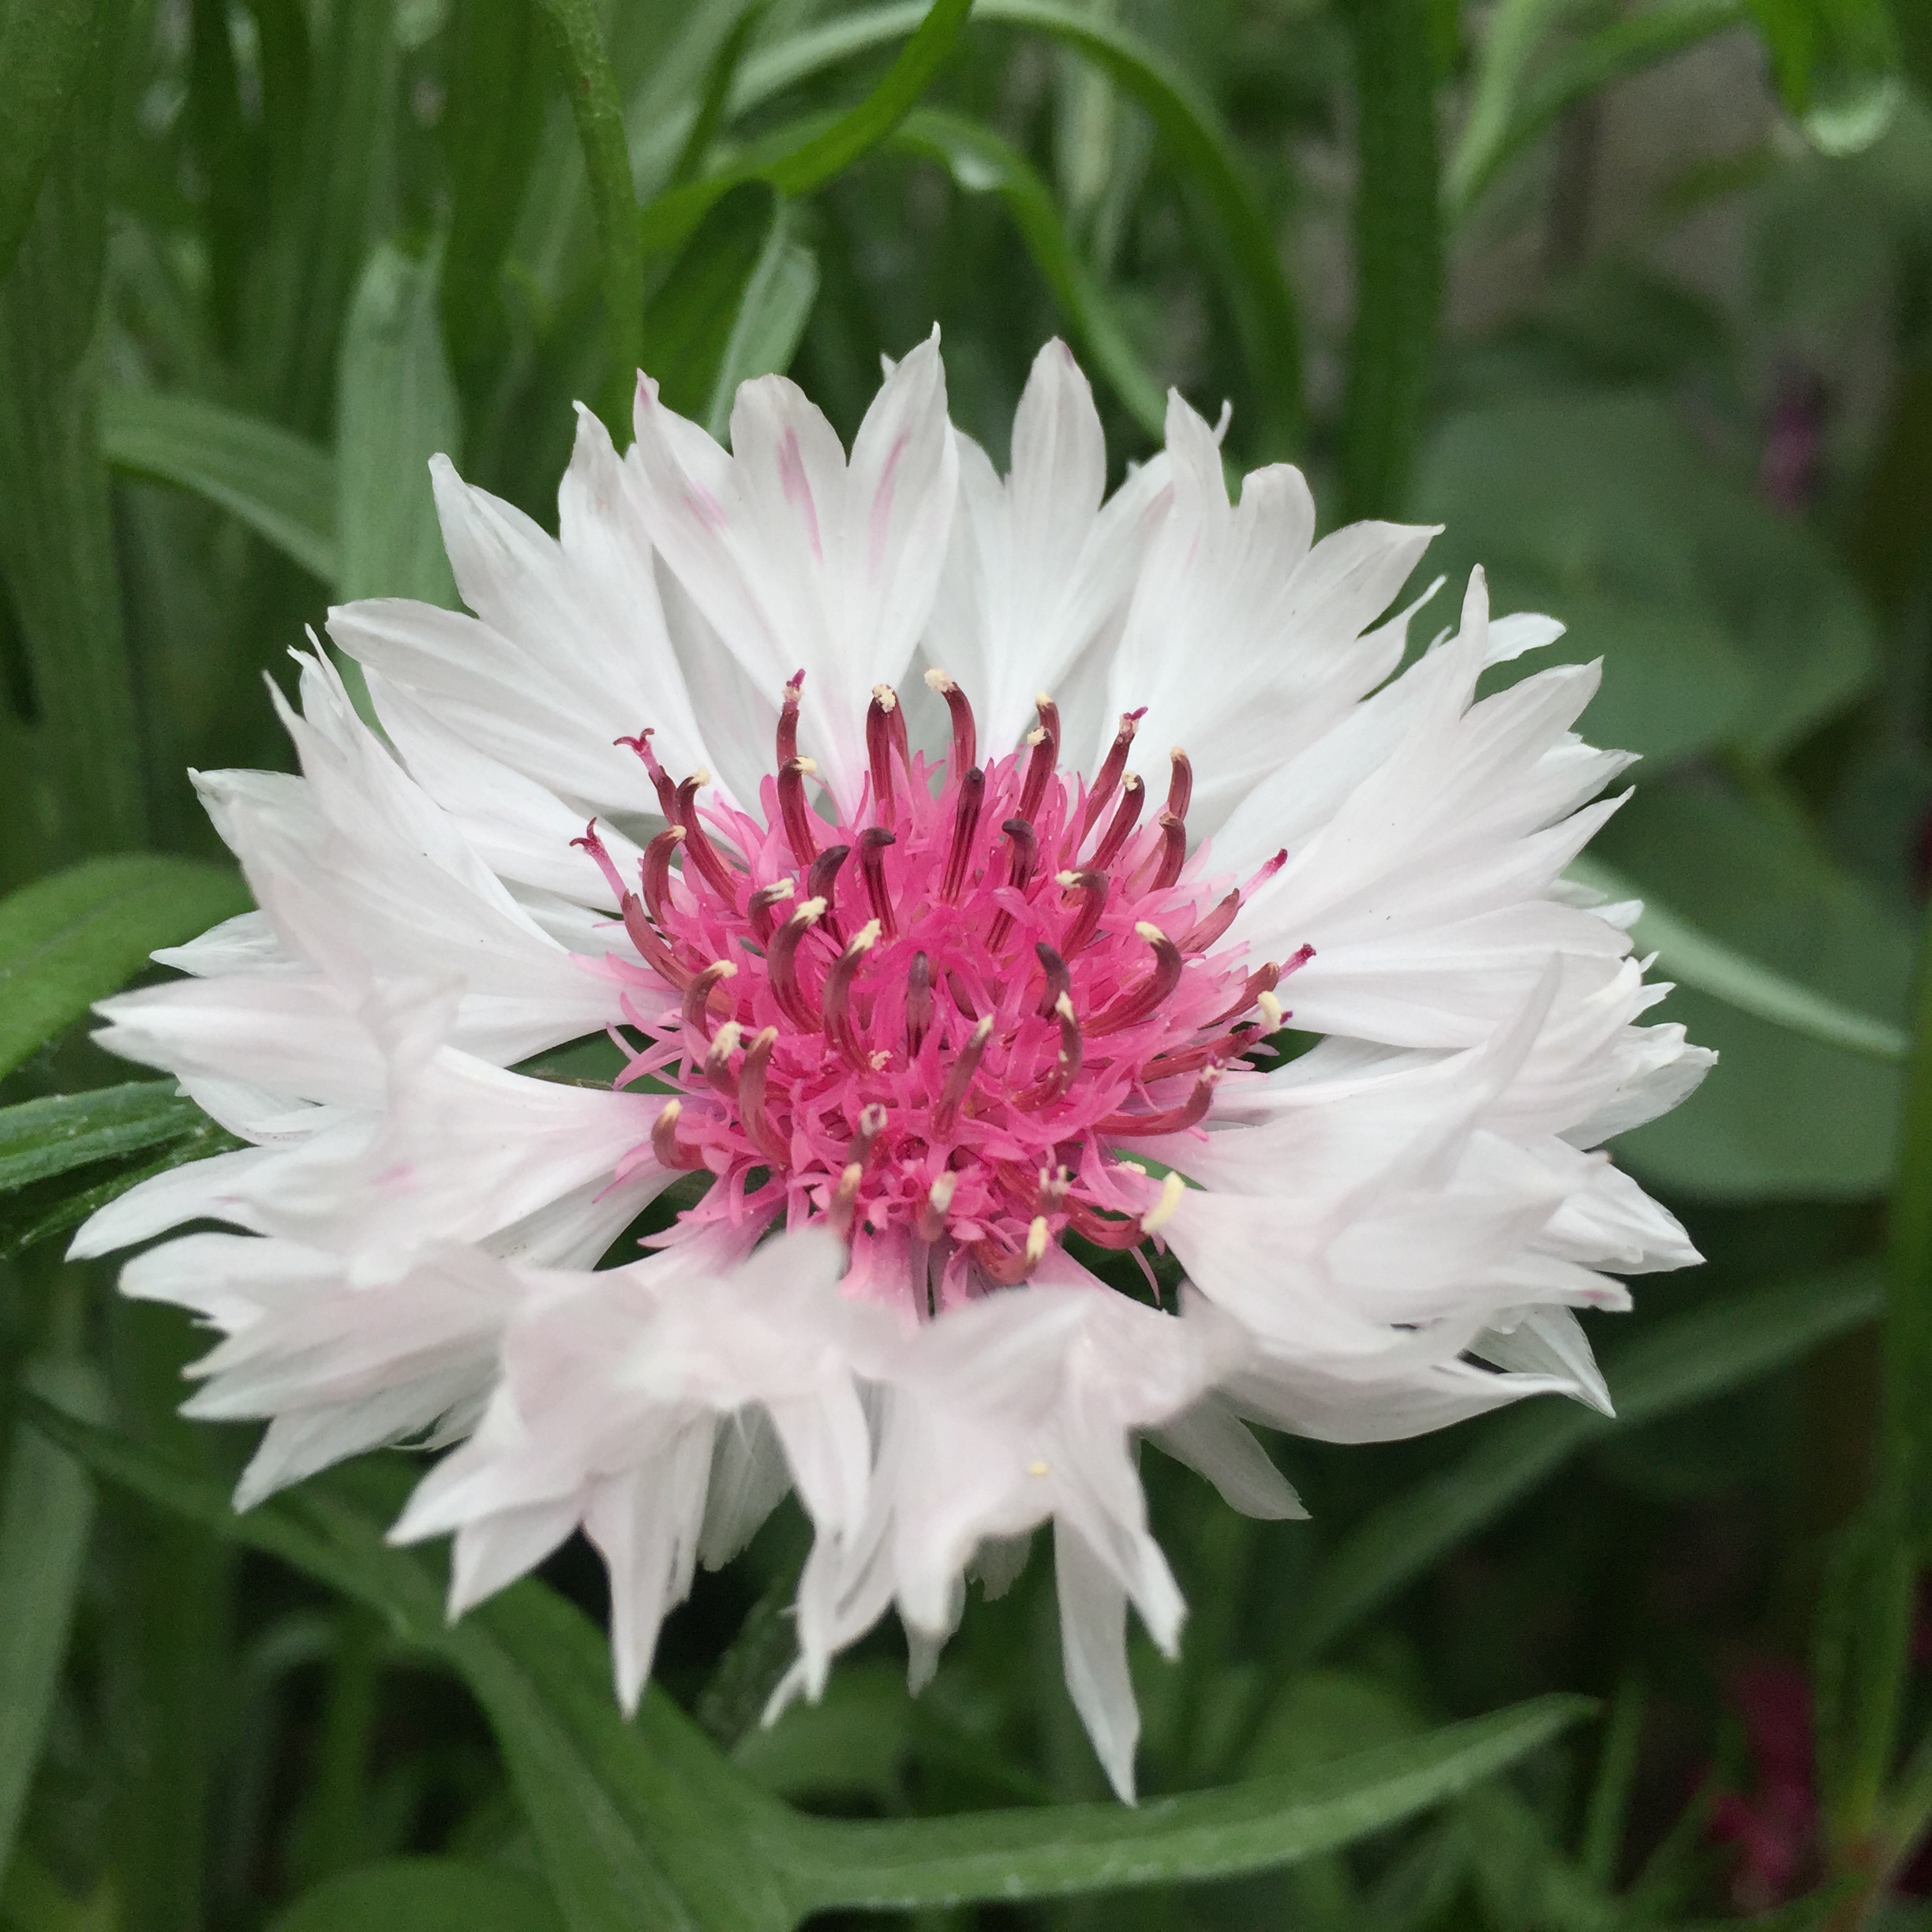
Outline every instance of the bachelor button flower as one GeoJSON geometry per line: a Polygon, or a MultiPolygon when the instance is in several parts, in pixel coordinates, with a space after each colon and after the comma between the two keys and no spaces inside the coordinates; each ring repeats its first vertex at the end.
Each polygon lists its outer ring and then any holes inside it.
{"type": "Polygon", "coordinates": [[[642,384],[627,455],[583,413],[556,538],[435,465],[446,542],[469,616],[389,601],[335,610],[330,635],[365,668],[382,735],[361,721],[324,657],[301,661],[298,776],[224,772],[197,780],[261,908],[160,957],[188,976],[106,1003],[105,1044],[166,1071],[250,1146],[151,1181],[100,1212],[76,1244],[88,1254],[212,1220],[128,1265],[126,1292],[186,1305],[221,1332],[190,1411],[270,1421],[239,1503],[376,1443],[460,1444],[425,1477],[395,1534],[454,1534],[453,1611],[521,1574],[581,1526],[610,1566],[619,1692],[638,1698],[665,1612],[795,1487],[817,1533],[797,1605],[799,1661],[780,1696],[818,1690],[832,1656],[897,1604],[919,1676],[958,1620],[969,1573],[999,1588],[1051,1522],[1069,1684],[1117,1789],[1130,1794],[1136,1720],[1125,1661],[1127,1604],[1171,1652],[1184,1605],[1147,1525],[1134,1445],[1152,1439],[1256,1515],[1298,1511],[1248,1421],[1339,1441],[1408,1436],[1541,1391],[1608,1402],[1572,1310],[1625,1304],[1619,1276],[1694,1259],[1679,1228],[1593,1147],[1682,1099],[1709,1058],[1658,1025],[1618,908],[1592,905],[1561,874],[1616,801],[1593,802],[1627,762],[1571,734],[1597,671],[1560,665],[1478,700],[1481,673],[1559,635],[1545,618],[1489,619],[1478,574],[1454,631],[1402,671],[1413,607],[1385,616],[1432,533],[1364,523],[1316,541],[1307,485],[1285,465],[1253,473],[1230,504],[1216,432],[1175,397],[1164,451],[1106,499],[1102,432],[1085,382],[1060,344],[1043,350],[1019,408],[1008,478],[948,422],[937,339],[891,369],[848,458],[822,415],[780,377],[740,390],[728,453],[642,384]],[[530,1076],[517,1064],[601,1031],[626,1061],[605,1089],[530,1076]],[[650,1255],[612,1248],[653,1196],[680,1180],[690,1200],[650,1255]],[[1144,1261],[1165,1244],[1190,1283],[1175,1306],[1144,1261]]]}

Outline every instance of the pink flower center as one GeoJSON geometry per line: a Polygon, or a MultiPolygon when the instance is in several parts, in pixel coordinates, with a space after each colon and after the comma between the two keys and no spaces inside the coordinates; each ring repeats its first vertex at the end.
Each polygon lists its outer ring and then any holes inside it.
{"type": "Polygon", "coordinates": [[[1158,1222],[1162,1191],[1117,1153],[1122,1143],[1189,1130],[1204,1118],[1216,1080],[1282,1021],[1274,988],[1312,952],[1249,970],[1241,945],[1221,945],[1242,900],[1186,852],[1191,766],[1176,750],[1165,807],[1148,814],[1146,788],[1125,769],[1140,713],[1129,713],[1091,784],[1059,770],[1060,719],[1049,699],[1021,751],[981,763],[968,698],[939,673],[929,679],[951,710],[952,755],[934,763],[910,751],[895,694],[879,687],[867,713],[868,781],[852,817],[828,823],[807,800],[815,767],[796,747],[799,675],[788,687],[759,817],[698,798],[706,773],[672,782],[643,735],[631,743],[649,768],[668,826],[646,848],[635,891],[620,878],[592,825],[579,843],[602,866],[647,972],[620,964],[627,1016],[650,1037],[617,1084],[648,1076],[676,1091],[657,1120],[650,1151],[660,1163],[717,1175],[697,1218],[829,1222],[852,1241],[857,1274],[870,1254],[912,1259],[879,1279],[927,1280],[933,1302],[1027,1279],[1065,1232],[1116,1249],[1136,1246],[1158,1222]],[[669,988],[680,1004],[666,1013],[646,1006],[669,988]]]}

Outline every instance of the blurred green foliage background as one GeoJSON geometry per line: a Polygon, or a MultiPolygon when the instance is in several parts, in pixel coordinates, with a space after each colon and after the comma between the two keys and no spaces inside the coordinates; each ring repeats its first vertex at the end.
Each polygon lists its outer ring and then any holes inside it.
{"type": "MultiPolygon", "coordinates": [[[[1444,524],[1426,572],[1488,566],[1500,608],[1548,610],[1571,626],[1554,656],[1606,661],[1590,735],[1642,752],[1636,792],[1577,876],[1642,897],[1672,1017],[1723,1057],[1702,1091],[1618,1151],[1686,1219],[1710,1262],[1597,1329],[1619,1419],[1537,1407],[1400,1446],[1277,1445],[1314,1521],[1254,1526],[1149,1470],[1156,1522],[1194,1611],[1179,1667],[1141,1657],[1144,1788],[1160,1794],[1298,1773],[1544,1691],[1590,1693],[1606,1714],[1413,1822],[1265,1874],[1035,1905],[924,1907],[919,1925],[1635,1931],[1773,1911],[1779,1924],[1932,1926],[1910,1865],[1929,1788],[1915,1442],[1931,1403],[1909,1211],[1893,1214],[1890,1331],[1878,1340],[1888,1197],[1900,1173],[1914,964],[1932,859],[1932,7],[1908,0],[1002,0],[847,9],[802,0],[0,0],[0,1290],[6,1484],[0,1515],[0,1923],[17,1932],[551,1927],[555,1878],[471,1692],[399,1622],[84,1471],[36,1422],[48,1401],[151,1446],[182,1481],[227,1482],[241,1445],[171,1414],[193,1338],[170,1312],[114,1305],[104,1272],[62,1269],[58,1236],[131,1178],[220,1144],[188,1103],[138,1091],[84,1039],[84,1005],[239,902],[185,769],[288,762],[262,683],[333,601],[381,593],[453,602],[424,467],[434,451],[549,526],[578,398],[621,423],[640,360],[677,406],[721,429],[737,379],[788,366],[849,436],[889,356],[942,324],[953,417],[996,456],[1039,343],[1066,335],[1094,377],[1118,467],[1155,447],[1164,388],[1231,410],[1230,462],[1301,462],[1330,524],[1369,513],[1444,524]]],[[[672,1621],[660,1675],[755,1786],[826,1814],[899,1818],[1103,1795],[1063,1689],[1044,1565],[968,1618],[927,1694],[908,1699],[895,1636],[871,1639],[816,1708],[747,1729],[739,1679],[804,1535],[784,1516],[672,1621]]],[[[580,1548],[546,1574],[595,1616],[601,1580],[580,1548]]]]}

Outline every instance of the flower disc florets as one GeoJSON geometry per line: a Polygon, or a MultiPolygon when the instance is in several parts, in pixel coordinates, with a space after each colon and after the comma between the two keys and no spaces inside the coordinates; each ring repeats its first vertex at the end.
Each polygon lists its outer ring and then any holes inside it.
{"type": "Polygon", "coordinates": [[[660,1165],[719,1176],[698,1219],[824,1220],[852,1242],[859,1284],[934,1310],[978,1288],[1026,1280],[1068,1230],[1106,1248],[1130,1249],[1158,1227],[1180,1182],[1155,1188],[1141,1168],[1103,1156],[1119,1141],[1183,1133],[1207,1116],[1215,1084],[1282,1022],[1275,988],[1312,951],[1249,967],[1243,945],[1222,944],[1243,897],[1187,850],[1191,764],[1175,749],[1164,805],[1148,820],[1146,786],[1127,767],[1140,713],[1128,713],[1091,783],[1059,769],[1060,717],[1050,698],[1020,751],[980,762],[970,698],[942,672],[931,673],[951,716],[950,755],[933,762],[911,749],[896,693],[879,687],[867,711],[867,782],[852,817],[829,823],[811,807],[815,767],[798,751],[799,675],[788,687],[760,817],[702,799],[703,773],[676,783],[653,754],[648,732],[629,741],[649,767],[668,825],[644,852],[635,887],[620,876],[593,824],[582,841],[619,895],[626,931],[650,970],[614,964],[631,988],[626,1009],[652,1042],[631,1059],[618,1084],[652,1078],[680,1091],[657,1117],[650,1151],[660,1165]],[[648,1004],[668,986],[681,1004],[661,1013],[648,1004]]]}

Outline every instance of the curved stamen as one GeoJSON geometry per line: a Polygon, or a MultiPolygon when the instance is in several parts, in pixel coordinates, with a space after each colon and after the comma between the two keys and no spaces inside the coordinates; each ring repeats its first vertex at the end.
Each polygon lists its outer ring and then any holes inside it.
{"type": "Polygon", "coordinates": [[[868,761],[875,810],[881,819],[889,821],[896,816],[896,805],[891,770],[892,738],[891,717],[898,709],[897,695],[889,685],[874,685],[867,718],[866,732],[868,761]]]}
{"type": "Polygon", "coordinates": [[[712,1086],[728,1101],[736,1103],[739,1093],[739,1080],[728,1065],[731,1054],[736,1049],[743,1029],[736,1020],[728,1020],[720,1026],[704,1060],[704,1074],[712,1086]]]}
{"type": "Polygon", "coordinates": [[[1058,875],[1058,882],[1069,891],[1077,891],[1083,896],[1070,925],[1062,936],[1059,950],[1069,960],[1096,934],[1108,897],[1110,882],[1106,874],[1088,868],[1076,872],[1064,872],[1058,875]]]}
{"type": "Polygon", "coordinates": [[[633,737],[621,736],[613,741],[616,746],[632,750],[645,765],[659,801],[661,812],[666,819],[675,822],[677,816],[675,804],[676,788],[657,758],[650,743],[654,731],[648,727],[633,737]]]}
{"type": "Polygon", "coordinates": [[[766,955],[766,981],[779,1007],[803,1032],[818,1032],[821,1017],[809,1002],[798,975],[796,954],[804,936],[824,914],[825,900],[815,898],[802,903],[774,934],[766,955]]]}
{"type": "Polygon", "coordinates": [[[1170,938],[1151,923],[1139,922],[1135,933],[1155,950],[1155,964],[1145,976],[1088,1021],[1086,1031],[1096,1036],[1138,1024],[1151,1016],[1174,990],[1184,970],[1183,956],[1170,938]]]}
{"type": "Polygon", "coordinates": [[[994,1028],[990,1016],[979,1019],[972,1033],[949,1067],[939,1102],[931,1116],[934,1135],[942,1138],[951,1134],[994,1028]]]}
{"type": "Polygon", "coordinates": [[[1186,856],[1186,831],[1184,820],[1170,812],[1163,811],[1159,818],[1162,841],[1149,891],[1162,891],[1171,887],[1178,879],[1185,865],[1186,856]]]}
{"type": "Polygon", "coordinates": [[[1060,717],[1057,704],[1050,695],[1043,691],[1037,693],[1034,702],[1041,729],[1046,732],[1054,743],[1056,756],[1062,736],[1060,717]]]}
{"type": "Polygon", "coordinates": [[[949,1170],[941,1173],[930,1184],[926,1201],[921,1205],[915,1223],[915,1230],[920,1238],[930,1244],[938,1240],[945,1230],[945,1219],[957,1188],[957,1175],[949,1170]]]}
{"type": "Polygon", "coordinates": [[[801,668],[785,683],[776,736],[776,766],[781,769],[798,755],[798,725],[800,698],[806,672],[801,668]]]}
{"type": "Polygon", "coordinates": [[[682,1016],[684,1024],[708,1040],[712,1034],[710,1023],[710,1002],[712,992],[723,979],[736,976],[739,968],[729,961],[718,960],[706,966],[694,977],[686,990],[682,1003],[682,1016]]]}
{"type": "Polygon", "coordinates": [[[879,938],[880,926],[877,920],[869,922],[844,948],[827,975],[822,997],[825,1032],[851,1065],[861,1073],[871,1070],[870,1053],[852,1031],[849,1004],[852,983],[865,957],[879,938]]]}
{"type": "Polygon", "coordinates": [[[1043,726],[1027,736],[1029,755],[1017,815],[1031,822],[1036,822],[1046,786],[1056,768],[1057,738],[1043,726]]]}
{"type": "Polygon", "coordinates": [[[586,825],[584,834],[569,841],[572,848],[583,850],[596,863],[616,901],[620,905],[629,890],[597,829],[597,822],[593,817],[586,825]]]}
{"type": "Polygon", "coordinates": [[[945,904],[956,904],[964,882],[986,787],[985,773],[975,766],[967,770],[960,784],[951,844],[939,896],[945,904]]]}
{"type": "Polygon", "coordinates": [[[810,867],[818,850],[812,828],[812,814],[804,796],[804,778],[817,771],[813,760],[794,756],[781,768],[776,781],[781,818],[788,843],[800,867],[810,867]]]}
{"type": "Polygon", "coordinates": [[[1070,991],[1070,972],[1064,958],[1054,948],[1043,942],[1036,943],[1035,950],[1046,977],[1045,991],[1035,1010],[1038,1017],[1048,1018],[1055,1011],[1058,1000],[1070,991]]]}
{"type": "Polygon", "coordinates": [[[914,953],[908,968],[905,1013],[908,1059],[915,1059],[932,1023],[934,1013],[934,998],[932,990],[930,960],[926,953],[920,951],[914,953]]]}
{"type": "Polygon", "coordinates": [[[947,989],[956,1008],[967,1020],[977,1022],[980,1017],[976,1004],[960,973],[956,968],[948,968],[945,975],[947,989]]]}
{"type": "Polygon", "coordinates": [[[685,848],[687,859],[695,862],[700,872],[721,900],[735,910],[738,904],[738,881],[719,854],[700,822],[696,805],[696,792],[711,781],[709,770],[701,768],[680,784],[676,793],[676,819],[687,833],[685,848]]]}
{"type": "Polygon", "coordinates": [[[748,916],[754,936],[761,945],[769,945],[775,925],[774,908],[794,897],[796,889],[795,882],[788,878],[780,880],[753,893],[749,902],[748,916]]]}
{"type": "Polygon", "coordinates": [[[690,983],[691,974],[650,923],[642,902],[636,893],[626,893],[620,910],[626,933],[641,956],[673,989],[681,994],[690,983]]]}
{"type": "Polygon", "coordinates": [[[841,941],[843,937],[835,912],[835,889],[837,875],[850,851],[849,845],[838,844],[827,848],[811,863],[807,874],[806,890],[808,897],[824,899],[828,908],[825,921],[827,931],[835,941],[841,941]]]}
{"type": "Polygon", "coordinates": [[[856,1201],[863,1178],[863,1167],[856,1161],[845,1166],[826,1208],[827,1218],[833,1231],[841,1238],[848,1237],[856,1217],[856,1201]]]}
{"type": "Polygon", "coordinates": [[[1271,993],[1282,976],[1282,968],[1275,962],[1267,962],[1248,975],[1241,992],[1227,1008],[1206,1024],[1211,1028],[1218,1028],[1235,1020],[1256,1005],[1261,993],[1271,993]]]}
{"type": "MultiPolygon", "coordinates": [[[[1005,820],[1001,829],[1012,845],[1009,866],[1008,886],[1022,892],[1030,880],[1037,859],[1038,844],[1032,825],[1021,815],[1005,820]]],[[[997,915],[986,936],[989,949],[998,954],[1012,930],[1014,916],[1003,908],[997,915]]]]}
{"type": "Polygon", "coordinates": [[[1166,812],[1184,820],[1191,802],[1193,781],[1191,762],[1183,748],[1176,746],[1170,751],[1171,768],[1170,788],[1166,807],[1166,812]]]}
{"type": "Polygon", "coordinates": [[[682,826],[672,825],[653,837],[647,846],[641,867],[641,882],[645,902],[654,921],[661,927],[666,923],[669,900],[670,861],[688,837],[682,826]]]}
{"type": "Polygon", "coordinates": [[[1092,1130],[1096,1134],[1127,1137],[1148,1137],[1178,1133],[1196,1125],[1208,1113],[1219,1070],[1211,1069],[1203,1073],[1184,1103],[1161,1111],[1144,1114],[1114,1114],[1105,1116],[1095,1121],[1092,1130]]]}
{"type": "Polygon", "coordinates": [[[676,1129],[682,1112],[682,1101],[675,1098],[666,1102],[653,1123],[651,1140],[653,1155],[661,1166],[672,1170],[693,1170],[704,1166],[702,1151],[696,1144],[680,1140],[676,1129]]]}
{"type": "Polygon", "coordinates": [[[1088,796],[1074,848],[1084,841],[1108,803],[1123,774],[1140,718],[1144,715],[1145,707],[1121,714],[1117,735],[1088,796]]]}
{"type": "Polygon", "coordinates": [[[859,848],[861,875],[873,915],[879,923],[888,941],[897,938],[899,931],[884,868],[884,849],[897,843],[894,833],[881,827],[872,827],[859,833],[859,848]]]}
{"type": "Polygon", "coordinates": [[[769,1117],[766,1101],[770,1061],[779,1034],[777,1027],[763,1028],[747,1048],[739,1075],[738,1103],[740,1118],[751,1138],[775,1166],[789,1163],[789,1146],[769,1117]]]}
{"type": "Polygon", "coordinates": [[[1145,1237],[1138,1217],[1114,1219],[1104,1217],[1088,1204],[1075,1196],[1068,1199],[1065,1209],[1071,1230],[1093,1245],[1115,1251],[1125,1251],[1136,1247],[1145,1237]]]}
{"type": "Polygon", "coordinates": [[[1136,826],[1145,801],[1146,790],[1138,776],[1129,772],[1125,778],[1120,800],[1113,818],[1091,858],[1091,863],[1095,869],[1104,869],[1111,863],[1136,826]]]}
{"type": "Polygon", "coordinates": [[[1024,1248],[1017,1254],[1002,1249],[984,1238],[971,1245],[974,1259],[992,1280],[1003,1286],[1016,1286],[1030,1277],[1043,1258],[1050,1238],[1050,1226],[1044,1215],[1036,1215],[1030,1224],[1024,1248]]]}
{"type": "Polygon", "coordinates": [[[889,1118],[886,1107],[878,1103],[870,1103],[860,1110],[858,1127],[848,1148],[848,1163],[858,1163],[862,1168],[869,1163],[871,1150],[886,1127],[889,1118]]]}
{"type": "Polygon", "coordinates": [[[926,672],[926,681],[929,687],[945,699],[951,717],[953,750],[949,771],[954,774],[964,773],[976,765],[976,724],[969,701],[962,690],[943,670],[934,668],[926,672]]]}

